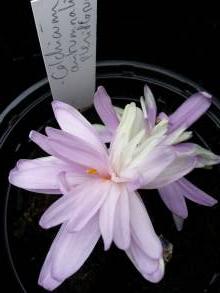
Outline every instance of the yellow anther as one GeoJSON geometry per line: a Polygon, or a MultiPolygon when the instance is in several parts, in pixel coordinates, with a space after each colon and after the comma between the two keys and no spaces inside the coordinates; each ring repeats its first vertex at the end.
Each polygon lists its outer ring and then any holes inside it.
{"type": "Polygon", "coordinates": [[[87,174],[88,174],[92,175],[97,174],[97,170],[92,168],[86,170],[87,174]]]}

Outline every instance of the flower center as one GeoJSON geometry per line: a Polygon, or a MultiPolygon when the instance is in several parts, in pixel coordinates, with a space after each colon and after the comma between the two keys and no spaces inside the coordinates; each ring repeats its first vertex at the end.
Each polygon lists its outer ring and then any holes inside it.
{"type": "Polygon", "coordinates": [[[92,168],[88,169],[86,171],[87,174],[92,175],[97,175],[101,178],[107,180],[111,180],[111,175],[102,175],[98,174],[98,171],[96,169],[92,168]]]}

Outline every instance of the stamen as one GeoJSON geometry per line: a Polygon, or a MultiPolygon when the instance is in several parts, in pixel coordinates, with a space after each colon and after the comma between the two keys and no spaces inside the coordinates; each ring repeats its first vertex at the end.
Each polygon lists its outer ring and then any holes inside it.
{"type": "Polygon", "coordinates": [[[97,174],[97,170],[93,168],[89,168],[91,169],[88,169],[87,168],[86,173],[90,175],[94,175],[97,174]]]}

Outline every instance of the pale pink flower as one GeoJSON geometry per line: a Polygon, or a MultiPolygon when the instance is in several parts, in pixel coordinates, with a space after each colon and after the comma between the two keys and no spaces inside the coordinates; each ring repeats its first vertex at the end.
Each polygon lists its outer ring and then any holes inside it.
{"type": "MultiPolygon", "coordinates": [[[[205,92],[199,92],[193,95],[184,102],[173,114],[168,117],[165,113],[160,113],[157,117],[157,108],[155,99],[149,87],[146,85],[144,89],[144,95],[145,99],[141,98],[140,102],[145,120],[145,138],[152,136],[162,125],[166,127],[164,135],[164,139],[160,141],[160,145],[165,145],[169,146],[173,145],[173,151],[177,154],[177,159],[165,169],[159,175],[155,180],[149,183],[144,184],[139,188],[150,189],[158,188],[161,198],[172,213],[178,230],[182,230],[183,221],[188,215],[185,197],[199,204],[207,206],[212,206],[218,202],[214,199],[188,181],[183,177],[195,168],[199,168],[220,163],[220,157],[194,143],[181,143],[192,137],[192,131],[186,131],[203,113],[207,111],[211,104],[211,95],[205,92]]],[[[94,100],[95,107],[105,126],[99,125],[95,125],[103,142],[107,142],[111,141],[117,128],[124,110],[113,106],[110,98],[103,87],[99,87],[95,95],[94,100]]]]}
{"type": "MultiPolygon", "coordinates": [[[[112,242],[119,248],[124,250],[142,276],[152,282],[158,282],[164,275],[164,265],[161,242],[155,233],[150,219],[140,196],[136,190],[147,184],[152,184],[165,169],[172,165],[174,173],[170,170],[170,177],[174,176],[179,163],[172,146],[160,146],[160,142],[164,140],[167,124],[163,122],[158,124],[151,136],[145,138],[145,123],[142,111],[132,103],[126,106],[120,121],[114,129],[114,135],[109,149],[101,142],[98,134],[95,129],[75,108],[56,100],[52,105],[56,119],[62,130],[51,128],[46,128],[46,136],[34,131],[30,133],[30,138],[51,156],[30,160],[20,160],[15,168],[10,172],[9,181],[14,185],[34,192],[54,194],[62,194],[62,196],[47,209],[40,220],[40,224],[43,228],[47,229],[61,224],[61,228],[53,242],[40,273],[39,284],[49,290],[53,290],[82,266],[94,248],[98,240],[102,236],[105,250],[109,249],[112,242]]],[[[195,163],[189,160],[187,169],[195,163]]]]}

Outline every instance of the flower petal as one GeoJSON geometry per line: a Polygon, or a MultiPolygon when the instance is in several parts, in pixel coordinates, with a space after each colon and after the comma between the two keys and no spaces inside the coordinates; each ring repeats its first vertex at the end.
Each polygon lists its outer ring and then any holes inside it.
{"type": "Polygon", "coordinates": [[[101,153],[98,149],[94,148],[88,143],[79,138],[73,136],[56,129],[48,128],[46,130],[49,136],[49,143],[50,147],[55,155],[70,164],[79,164],[87,168],[94,168],[100,171],[105,173],[108,171],[107,166],[107,153],[104,149],[101,153]]]}
{"type": "Polygon", "coordinates": [[[176,215],[184,219],[187,218],[188,214],[188,212],[185,199],[181,191],[181,190],[175,182],[171,184],[170,184],[159,189],[160,196],[163,201],[169,210],[176,215]]]}
{"type": "Polygon", "coordinates": [[[94,216],[90,221],[81,231],[73,233],[69,233],[65,230],[58,239],[53,251],[52,258],[52,275],[56,280],[60,281],[64,280],[79,270],[91,253],[95,246],[100,236],[100,233],[98,223],[98,216],[94,216]]]}
{"type": "Polygon", "coordinates": [[[157,109],[155,99],[152,92],[151,92],[150,88],[146,85],[145,84],[144,91],[145,101],[146,105],[147,115],[148,121],[150,128],[153,128],[155,124],[156,120],[157,109]]]}
{"type": "Polygon", "coordinates": [[[47,290],[52,291],[60,285],[63,281],[64,280],[60,281],[57,280],[51,275],[52,271],[52,257],[54,250],[59,238],[62,237],[62,234],[65,233],[65,225],[62,225],[57,234],[50,248],[43,265],[39,276],[38,283],[39,285],[43,287],[47,290]]]}
{"type": "Polygon", "coordinates": [[[180,156],[175,159],[164,171],[160,173],[158,177],[144,187],[146,190],[146,188],[151,189],[160,188],[165,186],[171,183],[176,181],[184,176],[193,170],[196,166],[197,162],[197,158],[193,156],[189,156],[185,155],[187,156],[180,156]]]}
{"type": "Polygon", "coordinates": [[[158,119],[159,121],[163,120],[167,120],[168,122],[169,118],[166,113],[162,112],[161,111],[158,115],[158,119]]]}
{"type": "Polygon", "coordinates": [[[129,193],[130,211],[130,220],[131,234],[135,241],[149,257],[155,259],[159,259],[162,255],[162,246],[160,241],[155,232],[145,207],[141,199],[139,194],[136,192],[129,193]]]}
{"type": "MultiPolygon", "coordinates": [[[[81,200],[82,196],[87,196],[88,194],[88,184],[84,184],[83,186],[81,185],[78,186],[72,190],[72,194],[67,196],[65,195],[60,198],[51,205],[44,213],[41,218],[39,223],[42,228],[47,229],[60,224],[66,221],[71,219],[72,215],[74,212],[74,208],[77,202],[81,200]]],[[[89,186],[92,187],[92,181],[89,186]]]]}
{"type": "Polygon", "coordinates": [[[184,127],[180,127],[175,130],[167,135],[165,139],[164,138],[163,143],[169,145],[176,144],[189,139],[192,137],[192,132],[188,131],[187,130],[186,132],[184,127]]]}
{"type": "Polygon", "coordinates": [[[182,143],[178,144],[174,146],[173,147],[178,156],[196,156],[196,144],[192,143],[182,143]]]}
{"type": "Polygon", "coordinates": [[[126,188],[123,188],[118,200],[115,213],[114,228],[114,241],[118,248],[125,250],[129,247],[130,243],[130,220],[129,207],[129,203],[128,192],[126,188]]]}
{"type": "Polygon", "coordinates": [[[193,201],[201,205],[208,206],[212,206],[216,204],[217,202],[217,200],[210,196],[206,193],[191,183],[185,178],[181,178],[177,183],[181,189],[181,190],[185,197],[186,197],[192,201],[193,201]]]}
{"type": "Polygon", "coordinates": [[[137,110],[137,106],[136,108],[135,103],[131,103],[127,105],[126,105],[122,118],[118,127],[115,133],[114,137],[110,146],[110,159],[111,165],[116,173],[120,173],[119,172],[122,166],[121,157],[121,156],[124,151],[124,149],[128,143],[131,138],[132,140],[132,134],[134,126],[136,119],[135,121],[137,110]]]}
{"type": "Polygon", "coordinates": [[[93,124],[93,126],[96,130],[102,143],[110,143],[112,139],[113,135],[112,133],[106,126],[97,124],[93,124]]]}
{"type": "Polygon", "coordinates": [[[219,164],[220,162],[220,157],[209,150],[206,149],[196,144],[192,143],[182,143],[174,146],[174,148],[178,155],[192,155],[197,157],[197,162],[196,167],[198,168],[202,168],[206,166],[210,166],[212,165],[219,164]]]}
{"type": "Polygon", "coordinates": [[[165,270],[165,266],[164,261],[162,258],[159,261],[159,265],[157,270],[154,273],[150,274],[143,274],[144,277],[149,281],[153,283],[157,283],[163,278],[165,270]]]}
{"type": "MultiPolygon", "coordinates": [[[[142,140],[141,133],[145,130],[143,129],[135,136],[133,138],[127,145],[126,148],[130,151],[128,152],[124,152],[125,146],[123,149],[122,153],[120,157],[121,159],[122,157],[124,161],[132,162],[127,167],[126,165],[126,169],[131,169],[136,168],[140,169],[143,166],[147,166],[146,161],[152,160],[151,155],[152,157],[152,153],[156,147],[164,138],[165,132],[166,134],[167,124],[162,122],[159,124],[154,129],[151,136],[142,141],[142,142],[135,139],[137,138],[142,140]],[[131,150],[129,150],[129,146],[132,145],[133,141],[136,141],[135,148],[132,146],[131,150]],[[128,156],[128,158],[126,161],[126,156],[128,156]]],[[[166,150],[172,152],[170,151],[168,146],[166,150]]],[[[164,150],[165,152],[165,147],[164,150]]]]}
{"type": "MultiPolygon", "coordinates": [[[[51,155],[55,157],[55,159],[56,159],[63,163],[63,164],[70,163],[70,161],[65,160],[63,161],[63,156],[55,152],[54,151],[50,146],[50,139],[46,136],[39,133],[35,131],[31,131],[30,136],[29,134],[30,139],[34,142],[41,148],[46,152],[51,155]],[[66,161],[68,162],[65,163],[65,161],[66,161]]],[[[80,171],[82,171],[82,165],[81,167],[78,163],[71,161],[71,164],[72,169],[80,171]]],[[[47,128],[48,132],[50,128],[47,128]]],[[[58,129],[57,131],[59,131],[58,129]]]]}
{"type": "Polygon", "coordinates": [[[17,162],[16,166],[19,171],[24,170],[26,170],[38,167],[50,167],[61,168],[61,169],[66,168],[68,169],[69,165],[68,165],[64,162],[52,156],[46,156],[48,157],[43,157],[35,159],[21,159],[17,162]]]}
{"type": "Polygon", "coordinates": [[[109,196],[110,191],[111,187],[111,183],[110,182],[106,180],[106,182],[103,180],[96,180],[93,184],[89,183],[87,189],[91,191],[86,196],[82,194],[81,198],[77,197],[77,202],[75,202],[75,206],[70,220],[67,226],[67,230],[71,232],[81,230],[87,223],[98,211],[101,207],[107,196],[109,196]]]}
{"type": "Polygon", "coordinates": [[[119,120],[121,120],[121,118],[123,115],[124,109],[120,107],[116,106],[113,106],[114,109],[116,113],[119,120]]]}
{"type": "Polygon", "coordinates": [[[60,189],[61,189],[63,194],[65,195],[69,195],[71,196],[74,191],[74,187],[75,188],[80,185],[82,185],[82,186],[92,179],[96,179],[95,178],[91,178],[91,175],[87,174],[85,171],[80,173],[81,172],[75,172],[71,170],[72,171],[66,172],[61,172],[58,177],[60,189]]]}
{"type": "Polygon", "coordinates": [[[57,176],[64,170],[69,170],[70,166],[66,164],[60,160],[51,156],[31,160],[29,159],[22,159],[17,162],[16,167],[9,175],[9,180],[12,184],[17,185],[17,183],[13,180],[20,180],[24,181],[19,184],[29,184],[25,187],[19,186],[29,191],[38,193],[51,194],[61,194],[61,189],[60,191],[58,181],[56,184],[57,176]],[[45,180],[49,180],[54,181],[53,186],[57,184],[57,188],[42,188],[42,184],[46,183],[45,180]],[[45,177],[41,172],[42,169],[43,173],[49,167],[53,169],[51,174],[56,174],[52,178],[49,176],[45,177]],[[27,174],[32,177],[32,181],[27,181],[26,173],[27,174]],[[32,171],[34,168],[34,174],[38,173],[39,176],[32,176],[32,171]],[[31,188],[31,185],[34,179],[34,183],[31,188]],[[19,178],[16,176],[19,175],[19,178]],[[13,181],[14,183],[12,183],[12,179],[13,181]]]}
{"type": "Polygon", "coordinates": [[[116,206],[121,192],[120,187],[117,186],[117,184],[112,183],[110,192],[100,210],[99,217],[99,224],[101,233],[104,243],[104,249],[107,250],[109,249],[113,239],[114,231],[114,226],[115,216],[116,206]]]}
{"type": "Polygon", "coordinates": [[[204,148],[198,145],[195,145],[195,155],[197,155],[198,160],[197,167],[199,168],[207,166],[211,166],[220,163],[220,156],[216,155],[212,152],[211,151],[204,148]]]}
{"type": "Polygon", "coordinates": [[[175,225],[177,230],[180,231],[183,229],[184,219],[178,216],[173,213],[174,214],[172,214],[175,225]]]}
{"type": "Polygon", "coordinates": [[[36,131],[32,130],[29,135],[29,138],[43,150],[47,153],[52,155],[52,150],[50,148],[47,136],[43,135],[40,133],[36,131]]]}
{"type": "Polygon", "coordinates": [[[99,86],[94,96],[94,105],[96,110],[103,122],[109,129],[114,130],[116,129],[119,123],[119,120],[115,111],[112,104],[111,99],[103,86],[99,86]]]}
{"type": "Polygon", "coordinates": [[[53,101],[52,104],[53,109],[56,119],[60,126],[62,130],[71,134],[91,144],[96,148],[102,148],[102,145],[98,137],[98,135],[95,129],[83,116],[80,112],[73,107],[67,104],[60,101],[53,101]]]}
{"type": "Polygon", "coordinates": [[[184,127],[186,129],[189,127],[207,111],[211,104],[211,100],[212,96],[209,94],[205,92],[198,92],[186,100],[169,118],[169,122],[170,126],[169,131],[170,133],[178,128],[184,127]]]}
{"type": "Polygon", "coordinates": [[[157,271],[159,264],[159,260],[157,259],[153,259],[148,256],[136,242],[132,238],[130,245],[130,246],[126,251],[127,254],[130,259],[139,272],[144,275],[147,274],[151,274],[157,271]]]}
{"type": "Polygon", "coordinates": [[[9,175],[9,182],[15,186],[29,190],[35,190],[38,192],[43,192],[44,189],[49,190],[47,189],[58,190],[59,186],[57,178],[58,174],[62,171],[60,168],[56,168],[53,166],[44,166],[42,167],[37,167],[30,169],[25,169],[19,170],[16,168],[12,170],[11,171],[9,175]]]}
{"type": "Polygon", "coordinates": [[[133,161],[129,167],[121,172],[121,177],[124,178],[129,178],[133,180],[137,179],[139,182],[139,186],[136,187],[145,189],[145,186],[149,186],[154,185],[154,181],[159,177],[161,173],[165,173],[165,172],[169,167],[175,159],[175,154],[171,148],[169,147],[157,147],[152,151],[140,160],[140,157],[138,163],[136,166],[136,161],[134,159],[133,161]]]}

